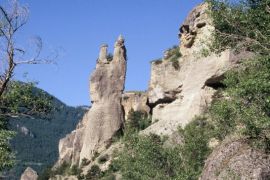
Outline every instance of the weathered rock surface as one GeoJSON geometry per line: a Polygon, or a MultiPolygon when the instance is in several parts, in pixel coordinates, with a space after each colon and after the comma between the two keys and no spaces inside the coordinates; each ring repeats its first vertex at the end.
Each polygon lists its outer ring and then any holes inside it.
{"type": "MultiPolygon", "coordinates": [[[[236,55],[233,51],[228,50],[223,52],[219,55],[211,54],[205,58],[201,53],[206,46],[205,44],[207,40],[211,39],[211,34],[214,29],[206,12],[207,4],[201,4],[192,11],[181,26],[179,35],[181,43],[180,47],[180,51],[182,55],[177,62],[171,60],[167,50],[162,61],[151,62],[151,77],[147,93],[129,92],[123,94],[126,70],[126,52],[124,44],[124,39],[120,36],[115,45],[113,59],[109,60],[107,54],[107,45],[102,45],[97,63],[96,68],[91,77],[90,84],[90,93],[93,105],[77,127],[77,129],[60,141],[59,148],[60,156],[59,165],[65,161],[75,164],[80,164],[84,158],[92,161],[82,170],[86,173],[92,165],[99,163],[98,159],[104,156],[109,156],[104,164],[99,164],[100,170],[106,170],[111,162],[113,149],[122,148],[116,144],[109,147],[112,138],[121,128],[131,109],[138,111],[144,111],[151,114],[153,124],[142,132],[146,134],[151,133],[170,136],[164,146],[171,146],[183,143],[183,138],[175,133],[179,126],[185,127],[194,117],[203,113],[212,100],[214,94],[218,88],[224,86],[221,82],[226,71],[236,66],[240,60],[251,56],[251,54],[244,52],[236,55]],[[94,161],[92,158],[96,154],[100,154],[94,161]],[[174,68],[174,63],[178,64],[179,68],[174,68]]],[[[246,142],[239,140],[219,145],[219,141],[214,139],[208,144],[212,148],[216,148],[207,160],[201,179],[203,180],[226,179],[234,179],[239,177],[241,179],[270,179],[269,157],[258,151],[250,147],[246,142]]]]}
{"type": "Polygon", "coordinates": [[[126,51],[123,37],[120,35],[115,44],[113,58],[112,60],[108,59],[107,52],[107,45],[102,45],[96,67],[91,76],[90,83],[90,94],[92,102],[92,107],[86,114],[83,119],[74,131],[61,140],[59,144],[59,151],[60,157],[57,166],[65,161],[74,164],[79,164],[84,158],[89,159],[97,152],[104,150],[109,143],[111,139],[122,127],[124,120],[124,111],[121,103],[125,80],[126,70],[126,51]]]}
{"type": "Polygon", "coordinates": [[[228,50],[218,55],[213,54],[205,57],[200,53],[203,47],[202,39],[209,38],[213,28],[207,18],[206,12],[207,4],[202,4],[194,9],[190,14],[180,29],[180,38],[181,43],[180,50],[183,56],[178,59],[179,69],[175,69],[170,61],[164,60],[161,62],[152,62],[151,75],[148,92],[149,104],[152,109],[152,120],[154,123],[143,132],[146,133],[153,133],[161,135],[170,135],[177,130],[178,126],[182,126],[183,127],[193,119],[196,115],[200,115],[211,102],[213,95],[220,84],[219,83],[222,78],[224,73],[235,65],[241,58],[246,56],[248,54],[244,53],[236,55],[232,52],[228,50]],[[196,32],[193,41],[190,46],[185,46],[188,37],[187,33],[191,33],[191,30],[196,32]],[[183,28],[189,30],[188,32],[184,32],[183,28]]]}
{"type": "Polygon", "coordinates": [[[214,28],[211,24],[211,19],[207,13],[208,3],[204,3],[200,5],[195,7],[189,14],[181,26],[180,25],[179,37],[181,41],[180,47],[180,51],[183,56],[189,56],[187,55],[195,56],[199,54],[200,54],[202,49],[207,47],[206,43],[211,39],[211,35],[214,29],[214,28]]]}
{"type": "Polygon", "coordinates": [[[148,113],[150,113],[150,108],[147,104],[147,94],[144,92],[125,92],[122,96],[122,105],[124,109],[125,113],[125,120],[127,120],[129,112],[133,109],[135,111],[140,111],[148,113]]]}
{"type": "Polygon", "coordinates": [[[21,176],[21,180],[37,180],[38,178],[38,176],[37,172],[32,169],[33,168],[27,167],[23,174],[21,176]]]}
{"type": "Polygon", "coordinates": [[[104,149],[110,140],[117,132],[122,126],[124,121],[124,114],[121,103],[125,80],[126,70],[126,50],[124,44],[124,39],[120,35],[117,41],[116,40],[115,46],[113,60],[109,62],[98,61],[95,71],[92,73],[90,83],[90,94],[92,99],[93,105],[91,109],[88,114],[88,121],[86,125],[86,130],[83,144],[82,149],[80,156],[80,160],[84,159],[82,158],[90,159],[96,151],[101,151],[99,150],[104,149]]]}
{"type": "Polygon", "coordinates": [[[264,153],[252,148],[243,140],[237,140],[228,142],[222,144],[214,150],[207,160],[201,176],[201,180],[221,180],[225,179],[258,180],[270,180],[270,156],[264,153]]]}

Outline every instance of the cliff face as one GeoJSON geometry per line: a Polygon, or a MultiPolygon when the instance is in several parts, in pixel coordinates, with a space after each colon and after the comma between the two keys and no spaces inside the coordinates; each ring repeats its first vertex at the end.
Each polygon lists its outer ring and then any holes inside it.
{"type": "Polygon", "coordinates": [[[176,131],[179,126],[184,126],[192,120],[197,115],[201,114],[207,105],[211,103],[212,97],[224,73],[236,63],[239,58],[235,56],[229,51],[223,52],[220,56],[214,55],[203,57],[201,53],[202,49],[205,48],[205,40],[211,38],[211,33],[214,29],[206,13],[207,4],[203,4],[193,9],[180,28],[180,32],[179,37],[181,42],[180,47],[181,57],[172,62],[172,57],[168,57],[168,52],[166,52],[162,61],[151,63],[151,77],[147,93],[139,93],[131,92],[123,93],[126,70],[126,52],[123,38],[120,36],[115,44],[115,48],[112,60],[109,60],[107,54],[107,45],[102,45],[101,48],[95,71],[92,73],[90,83],[90,93],[93,105],[78,126],[77,129],[60,141],[59,147],[60,157],[59,163],[66,161],[77,165],[83,158],[90,159],[94,153],[104,150],[109,143],[112,137],[121,127],[130,110],[135,110],[144,111],[152,115],[152,120],[153,124],[143,131],[143,133],[153,133],[161,135],[171,135],[176,131]]]}
{"type": "MultiPolygon", "coordinates": [[[[152,124],[141,133],[147,134],[152,133],[160,135],[168,135],[173,144],[183,142],[181,137],[177,137],[175,134],[179,126],[185,127],[196,116],[202,114],[207,107],[211,103],[213,96],[217,89],[224,86],[221,81],[226,71],[236,66],[239,61],[252,55],[245,52],[237,54],[229,50],[223,52],[219,55],[211,54],[206,57],[202,55],[203,50],[207,47],[206,44],[209,40],[214,29],[206,12],[207,4],[201,4],[192,10],[180,28],[179,38],[181,42],[178,53],[181,53],[181,57],[175,55],[171,56],[169,51],[166,51],[162,60],[151,63],[151,75],[149,85],[147,92],[123,92],[126,72],[126,50],[124,44],[124,39],[120,36],[116,42],[112,60],[107,55],[107,45],[102,45],[96,67],[95,71],[92,73],[90,83],[90,94],[92,99],[93,105],[73,132],[60,141],[59,148],[60,156],[58,164],[60,164],[64,161],[80,164],[84,158],[91,160],[96,152],[105,155],[111,155],[113,150],[119,148],[119,144],[112,146],[108,149],[112,138],[122,127],[124,122],[127,118],[130,110],[143,111],[152,116],[152,124]]],[[[249,147],[247,143],[240,141],[233,141],[235,142],[224,143],[217,147],[209,157],[206,163],[201,179],[222,179],[232,171],[236,173],[237,176],[249,178],[251,177],[265,179],[269,178],[269,156],[266,157],[264,154],[249,147]],[[263,159],[263,163],[259,163],[256,159],[263,159]],[[239,168],[241,171],[237,172],[239,168]]],[[[102,170],[106,170],[110,161],[105,164],[100,166],[102,170]]],[[[95,163],[93,159],[88,168],[95,163]]]]}
{"type": "Polygon", "coordinates": [[[270,156],[265,154],[265,153],[250,147],[246,141],[242,140],[237,140],[231,141],[225,142],[215,149],[212,153],[208,158],[205,165],[201,178],[201,180],[210,180],[215,179],[219,180],[226,179],[253,179],[266,180],[270,178],[270,156]]]}
{"type": "Polygon", "coordinates": [[[151,77],[148,92],[149,104],[152,108],[152,116],[153,122],[156,122],[144,131],[146,133],[155,133],[161,135],[171,135],[180,126],[184,126],[192,120],[197,115],[201,114],[209,103],[210,104],[214,93],[220,84],[223,74],[229,69],[234,66],[237,60],[241,59],[242,54],[236,55],[228,50],[219,55],[212,55],[205,57],[201,54],[205,46],[206,40],[211,38],[211,33],[214,29],[206,13],[207,4],[203,4],[198,6],[193,10],[191,12],[180,28],[180,52],[183,55],[174,62],[178,64],[178,68],[173,67],[170,59],[166,59],[166,54],[161,62],[152,62],[151,66],[151,77]]]}
{"type": "Polygon", "coordinates": [[[90,95],[93,103],[91,108],[84,117],[77,127],[78,128],[59,142],[59,151],[60,157],[58,163],[60,165],[63,161],[72,162],[72,164],[79,164],[84,158],[91,159],[94,154],[103,150],[109,145],[111,139],[122,127],[124,120],[124,111],[121,104],[126,72],[126,50],[124,44],[124,39],[120,35],[115,44],[113,57],[111,60],[107,53],[107,45],[102,45],[96,67],[91,76],[90,83],[90,95]]]}

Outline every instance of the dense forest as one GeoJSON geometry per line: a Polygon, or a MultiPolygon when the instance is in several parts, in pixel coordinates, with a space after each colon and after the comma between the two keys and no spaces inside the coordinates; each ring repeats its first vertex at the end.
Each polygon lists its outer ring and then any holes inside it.
{"type": "Polygon", "coordinates": [[[11,170],[3,174],[8,177],[6,179],[18,179],[24,170],[29,166],[33,167],[39,174],[45,169],[52,166],[57,160],[58,156],[58,146],[59,140],[72,131],[76,126],[83,115],[87,109],[87,107],[70,107],[66,105],[54,97],[48,94],[40,89],[34,87],[33,92],[38,94],[43,93],[50,101],[51,111],[45,115],[41,116],[21,116],[17,117],[9,118],[8,123],[8,129],[15,132],[14,136],[11,140],[11,149],[14,154],[16,158],[14,165],[11,170]]]}

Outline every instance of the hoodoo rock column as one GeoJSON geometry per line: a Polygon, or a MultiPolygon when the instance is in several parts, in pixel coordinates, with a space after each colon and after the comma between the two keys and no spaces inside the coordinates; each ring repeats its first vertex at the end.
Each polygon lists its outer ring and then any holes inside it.
{"type": "Polygon", "coordinates": [[[88,117],[88,121],[85,128],[85,134],[82,148],[80,156],[80,161],[85,158],[90,160],[94,153],[103,150],[109,144],[111,139],[121,128],[123,124],[124,120],[124,114],[121,102],[124,87],[126,71],[126,51],[124,43],[124,38],[120,35],[115,44],[113,58],[111,61],[103,57],[107,57],[107,53],[106,46],[102,45],[100,55],[101,59],[99,58],[95,69],[91,76],[90,85],[90,95],[93,103],[92,107],[87,115],[88,117]]]}
{"type": "Polygon", "coordinates": [[[107,53],[107,45],[103,44],[100,49],[99,57],[97,61],[96,67],[90,78],[90,94],[92,102],[92,107],[85,115],[82,120],[77,126],[76,130],[73,131],[64,138],[59,141],[59,159],[55,166],[58,166],[65,162],[71,163],[73,165],[78,165],[84,158],[90,160],[96,152],[100,152],[106,148],[109,145],[112,138],[122,128],[124,121],[124,109],[121,104],[124,87],[126,72],[126,51],[124,43],[124,39],[120,34],[115,44],[113,58],[109,57],[107,53]]]}

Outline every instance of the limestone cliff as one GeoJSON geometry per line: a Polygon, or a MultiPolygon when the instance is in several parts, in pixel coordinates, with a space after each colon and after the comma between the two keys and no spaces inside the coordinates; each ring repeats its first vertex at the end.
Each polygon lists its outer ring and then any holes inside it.
{"type": "Polygon", "coordinates": [[[61,164],[63,161],[70,162],[73,164],[79,164],[84,158],[89,159],[96,153],[105,149],[110,143],[111,138],[120,130],[124,121],[124,111],[121,104],[124,87],[126,71],[126,51],[124,43],[124,38],[120,35],[114,46],[114,51],[112,60],[109,58],[107,52],[107,45],[102,45],[95,69],[90,78],[90,94],[92,101],[92,108],[87,112],[82,121],[78,124],[77,129],[60,141],[59,146],[59,151],[60,157],[57,164],[61,164]]]}
{"type": "MultiPolygon", "coordinates": [[[[85,158],[91,161],[88,169],[97,162],[92,158],[96,152],[104,155],[111,156],[114,149],[121,147],[120,143],[113,146],[108,147],[112,138],[121,128],[130,110],[141,111],[147,112],[152,118],[152,124],[141,133],[147,134],[152,133],[160,135],[167,135],[172,142],[171,144],[184,142],[181,137],[176,137],[175,134],[179,126],[185,127],[196,116],[202,114],[211,103],[213,96],[217,89],[224,86],[221,81],[226,71],[238,65],[238,62],[242,59],[252,55],[246,52],[236,54],[230,50],[226,50],[219,55],[211,54],[206,57],[202,55],[204,48],[207,48],[206,43],[210,39],[214,28],[211,21],[206,12],[207,8],[207,4],[201,4],[192,10],[184,22],[180,27],[179,34],[180,42],[178,53],[181,53],[181,57],[177,56],[170,56],[171,51],[166,51],[162,60],[151,62],[151,75],[149,85],[147,92],[123,92],[126,72],[126,52],[124,44],[124,39],[120,36],[115,44],[115,48],[112,60],[109,60],[107,54],[107,45],[102,45],[95,70],[92,74],[90,82],[90,93],[93,105],[92,107],[77,127],[77,129],[60,141],[59,147],[60,155],[60,164],[64,161],[72,162],[72,164],[79,164],[85,158]]],[[[269,167],[269,157],[258,151],[255,151],[242,141],[235,141],[227,143],[223,143],[215,149],[208,159],[201,177],[203,179],[221,179],[225,177],[227,170],[235,172],[239,176],[248,178],[252,177],[264,179],[268,177],[269,167]],[[255,160],[259,158],[263,160],[262,164],[255,160]],[[238,168],[242,171],[237,172],[238,168]],[[215,174],[218,170],[219,174],[215,174]]],[[[107,169],[112,158],[110,157],[107,163],[99,167],[103,170],[107,169]]]]}
{"type": "Polygon", "coordinates": [[[153,122],[156,122],[144,131],[146,133],[155,133],[161,135],[171,135],[180,126],[184,126],[192,120],[195,116],[200,114],[203,112],[207,105],[211,103],[212,97],[224,73],[236,64],[237,60],[240,60],[243,54],[236,55],[232,52],[228,50],[219,55],[212,55],[205,57],[201,53],[206,44],[205,40],[210,38],[214,28],[206,14],[207,4],[201,4],[191,11],[187,18],[181,26],[179,35],[180,39],[180,51],[182,56],[176,60],[178,64],[179,68],[174,68],[171,61],[165,58],[160,62],[152,62],[151,67],[151,76],[148,91],[149,104],[152,109],[152,116],[153,122]]]}
{"type": "Polygon", "coordinates": [[[227,142],[223,142],[220,146],[216,148],[208,158],[205,165],[203,172],[201,176],[201,180],[211,180],[218,179],[216,180],[229,179],[254,179],[266,180],[270,178],[270,156],[258,150],[253,148],[244,140],[230,140],[227,142]]]}

